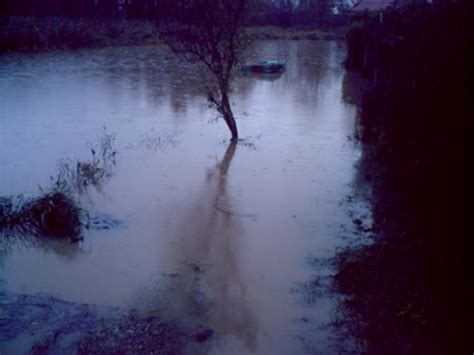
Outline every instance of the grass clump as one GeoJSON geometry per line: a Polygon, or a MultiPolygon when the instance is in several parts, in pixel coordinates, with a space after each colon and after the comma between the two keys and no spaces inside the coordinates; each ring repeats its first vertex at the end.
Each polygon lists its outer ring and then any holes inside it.
{"type": "Polygon", "coordinates": [[[31,235],[65,239],[69,238],[74,241],[81,240],[81,230],[83,226],[88,228],[89,216],[81,207],[77,198],[91,185],[99,189],[104,182],[112,176],[112,168],[115,164],[115,157],[117,153],[114,148],[115,136],[104,127],[99,134],[96,143],[88,145],[92,156],[91,160],[62,160],[59,165],[59,172],[56,178],[51,177],[52,185],[47,189],[40,188],[40,193],[37,197],[26,199],[22,196],[12,197],[0,197],[0,232],[4,231],[18,235],[31,235]],[[85,217],[87,223],[82,223],[85,217]]]}
{"type": "Polygon", "coordinates": [[[117,152],[114,148],[115,135],[111,133],[110,134],[104,126],[98,137],[97,143],[88,145],[91,153],[91,159],[87,160],[61,160],[59,164],[59,178],[69,185],[70,188],[79,193],[81,193],[88,189],[89,186],[93,186],[99,189],[104,182],[112,176],[112,168],[115,164],[115,159],[117,152]]]}
{"type": "Polygon", "coordinates": [[[21,197],[6,198],[4,197],[0,199],[0,230],[6,230],[12,232],[63,239],[68,239],[75,240],[80,239],[82,225],[81,220],[82,210],[79,206],[78,202],[74,200],[66,183],[58,178],[50,189],[46,190],[41,189],[41,193],[38,197],[26,200],[21,197]]]}

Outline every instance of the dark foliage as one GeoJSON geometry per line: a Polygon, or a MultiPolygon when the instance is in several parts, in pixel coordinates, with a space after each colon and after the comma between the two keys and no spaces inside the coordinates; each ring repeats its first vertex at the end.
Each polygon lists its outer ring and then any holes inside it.
{"type": "Polygon", "coordinates": [[[96,47],[118,45],[157,44],[159,40],[156,25],[148,21],[138,21],[87,19],[72,19],[64,17],[37,17],[16,17],[0,18],[0,51],[14,50],[19,51],[32,51],[58,49],[74,49],[88,47],[96,47]]]}
{"type": "Polygon", "coordinates": [[[294,28],[319,29],[325,30],[338,28],[346,26],[348,19],[347,11],[349,7],[349,3],[341,0],[301,0],[297,1],[291,0],[253,0],[254,8],[248,23],[254,26],[276,26],[286,28],[290,27],[294,28]]]}
{"type": "Polygon", "coordinates": [[[25,235],[32,235],[56,238],[69,238],[73,240],[80,238],[81,228],[81,210],[77,203],[71,196],[64,184],[58,180],[54,186],[48,191],[43,191],[39,197],[27,200],[1,197],[0,202],[0,230],[8,231],[25,235]]]}
{"type": "MultiPolygon", "coordinates": [[[[117,45],[154,44],[159,43],[157,25],[169,20],[170,16],[184,1],[156,0],[86,0],[82,1],[68,0],[0,0],[0,51],[12,50],[29,51],[57,49],[63,49],[117,45]]],[[[344,32],[348,17],[341,0],[306,0],[297,2],[288,0],[246,0],[244,24],[247,27],[260,27],[263,34],[257,34],[254,38],[301,38],[303,34],[279,34],[265,26],[276,26],[307,31],[305,38],[314,39],[334,38],[334,35],[308,33],[308,30],[321,30],[335,32],[344,32]],[[337,14],[332,10],[337,7],[341,12],[337,14]]],[[[213,19],[218,22],[226,21],[239,1],[229,1],[225,7],[230,10],[213,19]]],[[[202,3],[217,14],[221,6],[222,0],[210,0],[202,3]]]]}
{"type": "Polygon", "coordinates": [[[15,201],[12,199],[2,198],[0,202],[0,229],[7,230],[22,234],[31,234],[56,238],[68,238],[75,239],[79,238],[81,231],[81,211],[76,202],[65,192],[58,189],[54,189],[50,191],[45,192],[38,197],[27,201],[15,201]]]}
{"type": "MultiPolygon", "coordinates": [[[[86,18],[115,19],[119,18],[134,19],[159,20],[163,18],[169,9],[170,1],[166,0],[129,0],[125,1],[113,0],[3,0],[0,4],[0,16],[62,16],[70,18],[86,18]]],[[[343,24],[346,15],[337,15],[331,10],[335,7],[339,7],[340,11],[344,9],[344,1],[338,0],[303,0],[298,2],[291,0],[251,0],[255,11],[249,19],[252,25],[275,25],[284,27],[293,26],[303,26],[315,28],[326,28],[343,24]]]]}
{"type": "Polygon", "coordinates": [[[464,173],[468,101],[472,80],[471,63],[468,56],[468,44],[472,23],[469,17],[472,12],[468,1],[439,1],[432,4],[420,4],[403,9],[385,12],[382,24],[379,17],[363,16],[355,22],[348,36],[348,67],[363,72],[369,83],[362,99],[360,115],[363,131],[361,137],[364,147],[360,170],[364,178],[370,180],[373,187],[373,206],[375,241],[373,245],[341,253],[337,260],[336,289],[349,296],[345,305],[352,323],[349,328],[357,337],[363,339],[369,353],[434,353],[438,354],[457,353],[462,347],[462,334],[471,328],[462,328],[462,318],[468,307],[463,301],[463,287],[472,283],[472,274],[467,274],[467,259],[462,260],[465,253],[464,206],[465,202],[464,173]]]}
{"type": "Polygon", "coordinates": [[[7,16],[65,16],[74,18],[83,17],[113,17],[118,15],[120,8],[116,0],[83,0],[79,1],[69,0],[3,0],[0,9],[0,15],[7,16]]]}

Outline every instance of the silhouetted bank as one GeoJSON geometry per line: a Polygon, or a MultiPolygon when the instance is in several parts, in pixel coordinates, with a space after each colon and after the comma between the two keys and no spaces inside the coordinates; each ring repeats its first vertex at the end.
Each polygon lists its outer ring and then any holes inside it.
{"type": "MultiPolygon", "coordinates": [[[[93,47],[160,44],[160,39],[156,22],[151,20],[102,19],[94,18],[79,18],[74,19],[62,17],[18,16],[16,17],[0,17],[0,51],[20,51],[25,52],[61,49],[73,49],[93,47]]],[[[284,28],[272,26],[254,26],[246,28],[246,33],[251,39],[260,40],[342,40],[345,34],[344,29],[326,31],[311,29],[284,28]]]]}
{"type": "Polygon", "coordinates": [[[0,51],[41,51],[55,49],[73,49],[89,47],[100,47],[120,45],[154,44],[159,42],[159,36],[155,25],[152,21],[130,20],[73,19],[62,17],[5,17],[0,19],[0,51]]]}
{"type": "MultiPolygon", "coordinates": [[[[468,326],[468,289],[473,277],[467,262],[473,254],[466,244],[464,226],[464,134],[467,123],[466,105],[471,83],[471,64],[467,56],[468,33],[473,33],[469,1],[439,1],[432,4],[417,5],[401,10],[388,10],[382,17],[366,15],[354,20],[348,35],[347,84],[364,82],[363,88],[346,87],[345,90],[362,90],[359,113],[363,154],[360,163],[361,178],[372,184],[373,212],[373,245],[342,251],[336,259],[337,274],[335,280],[335,290],[348,296],[344,302],[342,321],[346,330],[360,340],[368,354],[383,354],[429,353],[434,354],[459,353],[473,328],[468,326]],[[357,75],[353,71],[361,73],[365,81],[349,80],[357,75]]],[[[473,351],[473,347],[466,343],[465,350],[473,351]]]]}

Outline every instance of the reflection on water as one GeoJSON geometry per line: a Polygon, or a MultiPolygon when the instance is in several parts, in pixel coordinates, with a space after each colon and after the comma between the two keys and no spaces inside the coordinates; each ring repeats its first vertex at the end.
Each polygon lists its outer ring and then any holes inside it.
{"type": "Polygon", "coordinates": [[[220,338],[231,338],[242,343],[246,351],[255,351],[257,321],[249,303],[246,286],[240,275],[240,258],[243,229],[240,216],[232,212],[232,203],[227,190],[227,179],[231,163],[237,148],[236,144],[229,144],[221,161],[206,173],[203,186],[190,202],[190,209],[179,221],[180,225],[175,236],[171,264],[176,266],[176,273],[172,275],[171,281],[164,295],[159,294],[158,299],[168,299],[166,308],[169,315],[188,320],[192,319],[197,324],[204,324],[214,330],[220,338]]]}
{"type": "Polygon", "coordinates": [[[341,225],[350,225],[351,221],[340,203],[351,190],[360,151],[348,137],[353,136],[355,109],[342,98],[344,46],[328,42],[267,41],[258,43],[248,52],[249,61],[276,58],[287,61],[287,70],[278,77],[241,76],[234,80],[232,97],[240,131],[246,142],[236,146],[224,144],[229,135],[223,122],[209,123],[216,114],[208,109],[205,94],[199,83],[199,70],[179,62],[163,47],[125,47],[25,55],[0,55],[0,195],[33,194],[56,173],[60,159],[87,160],[90,153],[83,147],[104,127],[115,133],[116,162],[114,173],[97,194],[91,193],[83,203],[92,215],[105,214],[121,221],[123,228],[93,229],[86,231],[84,242],[65,253],[57,249],[28,244],[0,251],[2,287],[11,292],[51,294],[66,300],[124,307],[159,308],[169,316],[215,330],[212,340],[190,352],[282,354],[304,353],[309,338],[316,339],[316,352],[327,352],[332,347],[328,331],[322,326],[330,320],[333,302],[323,297],[311,307],[305,306],[292,290],[295,286],[312,278],[314,270],[306,262],[308,256],[315,258],[331,255],[343,242],[340,237],[341,225]]]}
{"type": "MultiPolygon", "coordinates": [[[[51,253],[61,258],[65,261],[71,261],[83,254],[87,254],[87,252],[83,247],[83,246],[77,243],[73,243],[68,240],[58,240],[47,238],[38,238],[37,236],[27,235],[14,235],[4,234],[0,244],[1,251],[0,254],[0,260],[2,260],[10,254],[26,248],[34,248],[41,251],[44,254],[49,254],[51,253]]],[[[2,261],[0,261],[0,265],[4,265],[2,261]]]]}

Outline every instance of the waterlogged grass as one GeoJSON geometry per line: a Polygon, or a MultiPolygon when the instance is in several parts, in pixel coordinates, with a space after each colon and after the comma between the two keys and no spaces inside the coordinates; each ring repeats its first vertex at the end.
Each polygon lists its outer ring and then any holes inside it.
{"type": "Polygon", "coordinates": [[[112,176],[112,170],[115,165],[115,159],[117,152],[114,147],[115,135],[111,133],[104,127],[100,132],[97,138],[97,142],[93,144],[89,144],[89,148],[91,153],[91,159],[79,160],[64,159],[59,162],[59,179],[66,182],[69,187],[79,194],[86,191],[92,186],[98,189],[112,176]]]}
{"type": "Polygon", "coordinates": [[[82,210],[77,202],[73,197],[66,183],[58,179],[51,187],[46,190],[41,189],[39,196],[34,198],[26,199],[21,197],[0,199],[0,229],[14,234],[43,236],[55,238],[76,240],[80,238],[82,224],[81,219],[82,210]]]}
{"type": "Polygon", "coordinates": [[[64,239],[69,238],[74,241],[82,239],[80,230],[83,226],[88,227],[90,219],[88,213],[81,208],[78,197],[92,185],[98,190],[106,180],[111,177],[117,151],[114,149],[115,135],[111,133],[104,127],[100,132],[97,138],[97,142],[89,145],[91,160],[62,160],[59,164],[59,172],[55,178],[51,176],[51,185],[47,188],[40,188],[40,192],[37,197],[25,199],[21,196],[0,198],[0,231],[6,231],[16,235],[33,235],[64,239]]]}

